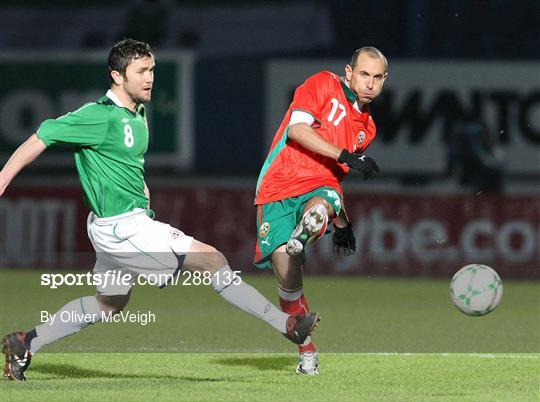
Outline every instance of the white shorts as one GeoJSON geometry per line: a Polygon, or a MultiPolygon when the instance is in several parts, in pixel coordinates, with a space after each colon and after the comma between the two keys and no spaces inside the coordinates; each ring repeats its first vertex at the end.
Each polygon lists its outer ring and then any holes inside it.
{"type": "Polygon", "coordinates": [[[142,208],[133,211],[108,218],[99,218],[91,212],[88,217],[87,224],[88,235],[96,252],[96,263],[94,267],[94,277],[101,277],[95,282],[98,293],[110,296],[127,294],[139,276],[144,276],[147,282],[162,287],[178,274],[186,255],[192,244],[193,238],[167,224],[151,219],[142,208]],[[113,271],[117,278],[111,275],[105,276],[106,271],[113,271]]]}

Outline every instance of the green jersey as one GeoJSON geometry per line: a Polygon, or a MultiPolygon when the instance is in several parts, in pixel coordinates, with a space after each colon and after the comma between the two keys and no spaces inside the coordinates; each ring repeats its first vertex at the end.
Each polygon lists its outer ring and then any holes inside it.
{"type": "Polygon", "coordinates": [[[55,144],[75,145],[75,161],[87,206],[99,217],[108,217],[131,211],[135,208],[147,208],[148,200],[144,192],[144,155],[147,150],[149,136],[144,106],[139,104],[136,112],[132,112],[121,105],[120,101],[112,91],[108,91],[106,95],[94,103],[86,104],[77,110],[55,119],[44,120],[37,132],[38,137],[48,146],[55,144]]]}

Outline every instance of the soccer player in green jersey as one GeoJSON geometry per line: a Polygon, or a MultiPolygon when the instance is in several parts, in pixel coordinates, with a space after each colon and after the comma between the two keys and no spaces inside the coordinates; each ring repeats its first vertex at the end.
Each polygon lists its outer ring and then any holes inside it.
{"type": "Polygon", "coordinates": [[[158,287],[164,287],[181,269],[205,273],[214,288],[224,299],[246,312],[267,322],[293,342],[300,344],[310,335],[320,317],[315,313],[293,316],[283,313],[255,289],[244,282],[232,271],[223,255],[213,247],[196,240],[177,229],[153,219],[153,214],[149,208],[150,194],[144,180],[144,155],[148,146],[148,131],[144,103],[150,102],[154,76],[155,59],[147,43],[126,39],[114,45],[109,53],[108,66],[111,88],[102,98],[56,119],[45,120],[36,132],[17,149],[0,172],[0,196],[22,168],[32,162],[48,147],[57,144],[69,144],[75,146],[75,160],[86,203],[90,211],[87,223],[88,234],[96,253],[94,275],[102,275],[102,280],[96,283],[97,294],[70,301],[56,313],[56,317],[74,317],[68,321],[52,320],[39,325],[27,332],[13,332],[2,338],[3,352],[6,357],[4,376],[12,380],[25,380],[25,372],[34,354],[47,344],[77,332],[111,314],[117,314],[128,304],[132,286],[140,276],[158,278],[158,287]],[[122,280],[104,280],[111,272],[122,275],[122,280]]]}

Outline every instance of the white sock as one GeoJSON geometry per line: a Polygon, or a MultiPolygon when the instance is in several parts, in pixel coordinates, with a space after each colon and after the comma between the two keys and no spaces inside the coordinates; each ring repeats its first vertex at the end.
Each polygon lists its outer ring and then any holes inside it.
{"type": "Polygon", "coordinates": [[[293,301],[298,300],[303,293],[303,287],[300,287],[300,288],[296,290],[292,290],[284,289],[280,286],[278,284],[278,296],[282,299],[288,301],[293,301]]]}
{"type": "Polygon", "coordinates": [[[286,322],[289,316],[275,306],[254,288],[246,283],[242,280],[238,283],[240,278],[235,279],[234,274],[229,266],[225,266],[212,276],[212,283],[213,287],[225,300],[251,315],[256,317],[266,322],[282,333],[286,333],[286,322]]]}
{"type": "Polygon", "coordinates": [[[37,336],[32,339],[30,349],[33,354],[39,351],[43,346],[72,334],[76,333],[93,323],[101,321],[101,310],[98,302],[95,296],[88,296],[69,302],[54,314],[53,318],[35,328],[37,336]]]}

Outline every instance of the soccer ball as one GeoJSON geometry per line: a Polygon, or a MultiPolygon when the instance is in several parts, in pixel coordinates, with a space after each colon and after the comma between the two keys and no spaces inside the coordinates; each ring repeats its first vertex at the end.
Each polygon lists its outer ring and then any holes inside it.
{"type": "Polygon", "coordinates": [[[479,316],[487,314],[496,308],[500,302],[503,292],[502,282],[499,276],[493,269],[488,266],[480,264],[470,264],[462,268],[453,276],[450,287],[451,298],[454,305],[462,312],[468,315],[475,316],[479,316]]]}

